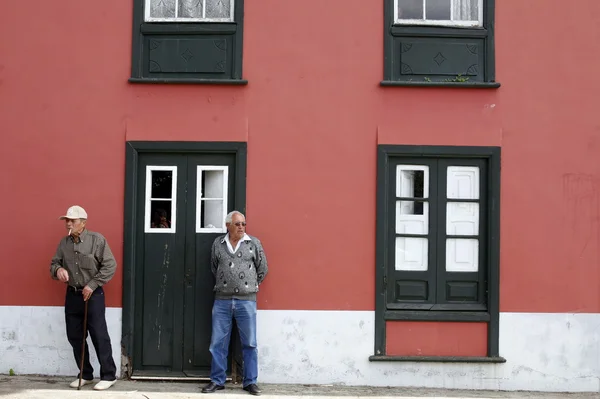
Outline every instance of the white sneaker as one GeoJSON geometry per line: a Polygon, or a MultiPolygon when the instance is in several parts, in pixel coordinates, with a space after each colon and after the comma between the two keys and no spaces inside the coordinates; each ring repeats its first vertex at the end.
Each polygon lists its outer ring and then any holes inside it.
{"type": "MultiPolygon", "coordinates": [[[[75,388],[75,389],[79,387],[79,379],[78,379],[74,381],[69,385],[71,388],[75,388]]],[[[82,379],[81,384],[82,387],[93,383],[93,380],[88,380],[82,379]]]]}
{"type": "Polygon", "coordinates": [[[111,381],[106,380],[102,380],[95,385],[93,389],[96,390],[105,390],[109,388],[117,382],[116,378],[115,380],[111,381]]]}

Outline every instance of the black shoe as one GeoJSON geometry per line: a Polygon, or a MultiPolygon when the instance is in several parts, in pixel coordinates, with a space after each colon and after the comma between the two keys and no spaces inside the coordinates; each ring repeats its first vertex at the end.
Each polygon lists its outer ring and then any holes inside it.
{"type": "Polygon", "coordinates": [[[256,384],[250,384],[244,387],[243,388],[243,389],[253,395],[257,395],[256,396],[260,395],[261,391],[256,384]]]}
{"type": "Polygon", "coordinates": [[[223,385],[219,385],[211,381],[211,382],[204,387],[201,392],[204,393],[213,393],[218,390],[223,390],[225,387],[223,385]]]}

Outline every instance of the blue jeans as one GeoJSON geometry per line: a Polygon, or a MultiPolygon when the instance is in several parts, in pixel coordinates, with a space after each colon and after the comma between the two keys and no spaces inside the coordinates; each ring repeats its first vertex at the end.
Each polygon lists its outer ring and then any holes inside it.
{"type": "Polygon", "coordinates": [[[245,387],[251,384],[256,384],[258,375],[257,343],[256,336],[256,319],[257,309],[255,301],[232,299],[225,300],[217,299],[213,303],[212,316],[212,332],[210,350],[212,356],[210,380],[219,385],[224,385],[226,379],[227,359],[233,320],[235,318],[242,344],[243,366],[243,386],[245,387]]]}

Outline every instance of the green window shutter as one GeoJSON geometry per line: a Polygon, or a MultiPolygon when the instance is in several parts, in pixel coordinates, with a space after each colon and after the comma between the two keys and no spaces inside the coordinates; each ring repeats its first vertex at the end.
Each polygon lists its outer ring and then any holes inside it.
{"type": "Polygon", "coordinates": [[[146,22],[144,18],[145,0],[135,0],[132,48],[132,69],[130,82],[167,83],[215,83],[244,84],[242,77],[243,18],[244,0],[238,0],[234,2],[233,22],[146,22]]]}

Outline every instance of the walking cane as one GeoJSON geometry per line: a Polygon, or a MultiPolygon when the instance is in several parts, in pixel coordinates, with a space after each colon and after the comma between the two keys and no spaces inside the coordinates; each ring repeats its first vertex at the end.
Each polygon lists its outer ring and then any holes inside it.
{"type": "Polygon", "coordinates": [[[88,304],[89,300],[85,301],[84,309],[83,338],[81,355],[80,368],[79,384],[77,389],[80,390],[81,387],[83,371],[85,354],[85,347],[87,335],[87,322],[88,304]]]}

